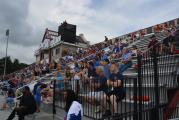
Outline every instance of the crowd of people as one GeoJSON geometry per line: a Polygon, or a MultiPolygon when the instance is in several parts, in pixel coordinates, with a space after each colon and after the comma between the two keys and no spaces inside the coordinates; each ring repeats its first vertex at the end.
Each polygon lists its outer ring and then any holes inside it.
{"type": "MultiPolygon", "coordinates": [[[[133,55],[132,51],[128,50],[127,48],[123,48],[121,58],[121,63],[115,62],[116,61],[111,62],[108,58],[108,56],[103,50],[102,52],[97,54],[94,58],[89,61],[82,61],[78,63],[77,62],[72,66],[66,68],[65,71],[64,85],[64,89],[69,89],[70,85],[71,89],[77,93],[85,92],[89,91],[89,93],[84,96],[82,96],[86,101],[94,105],[96,101],[100,102],[100,101],[104,103],[99,104],[103,107],[103,111],[105,109],[107,104],[105,100],[109,99],[112,104],[114,108],[115,106],[114,113],[118,114],[117,113],[117,108],[116,104],[117,100],[121,100],[125,95],[125,91],[123,88],[123,80],[124,78],[122,74],[125,71],[132,66],[132,55],[133,55]]],[[[109,111],[107,108],[104,115],[109,115],[109,111]]],[[[116,53],[116,50],[112,52],[116,53]]],[[[120,52],[119,50],[117,53],[120,52]]]]}
{"type": "MultiPolygon", "coordinates": [[[[109,105],[112,105],[113,109],[113,114],[116,115],[117,113],[117,102],[121,100],[125,97],[125,90],[123,86],[123,82],[124,78],[123,73],[129,68],[133,66],[132,60],[133,56],[135,56],[142,53],[137,47],[138,46],[134,46],[130,49],[124,44],[119,40],[117,38],[117,42],[110,46],[106,46],[108,47],[107,53],[103,48],[100,52],[100,50],[91,56],[90,55],[90,59],[83,59],[79,62],[75,61],[73,65],[69,65],[65,67],[64,66],[65,72],[65,78],[60,80],[62,81],[60,82],[64,81],[63,87],[61,88],[66,89],[70,88],[77,93],[85,93],[85,95],[83,94],[79,94],[80,97],[84,100],[93,105],[99,104],[102,109],[101,109],[104,114],[102,115],[106,116],[111,115],[111,111],[109,105]],[[112,60],[116,58],[121,58],[117,60],[119,61],[114,61],[112,60]]],[[[165,34],[167,36],[164,40],[158,41],[155,35],[151,36],[150,39],[149,44],[146,49],[150,49],[151,47],[159,45],[158,53],[161,55],[164,53],[168,52],[168,54],[175,54],[173,48],[176,44],[178,37],[173,34],[178,34],[178,28],[174,28],[162,30],[165,34]],[[169,50],[165,52],[166,39],[169,40],[168,45],[169,50]]]]}
{"type": "MultiPolygon", "coordinates": [[[[5,102],[3,104],[2,108],[3,110],[7,108],[7,104],[10,107],[11,111],[10,115],[8,116],[7,120],[13,120],[15,117],[17,113],[18,117],[18,120],[24,120],[25,118],[25,116],[36,113],[40,112],[40,110],[41,98],[47,100],[47,102],[52,102],[53,96],[53,88],[52,83],[48,84],[49,85],[39,82],[34,86],[33,92],[31,91],[29,86],[25,86],[20,92],[22,92],[22,95],[18,98],[15,98],[16,95],[15,94],[13,90],[14,89],[9,89],[5,98],[5,102]],[[19,99],[19,105],[14,101],[16,100],[17,102],[17,99],[19,99]]],[[[64,120],[69,120],[74,119],[81,120],[83,115],[83,111],[81,103],[79,102],[77,94],[72,90],[66,90],[64,93],[64,97],[66,102],[65,105],[65,109],[66,113],[64,116],[64,120]]]]}
{"type": "MultiPolygon", "coordinates": [[[[36,80],[41,77],[47,74],[48,73],[50,73],[50,67],[48,63],[44,62],[41,64],[36,64],[34,63],[30,65],[26,68],[15,72],[7,75],[3,78],[1,75],[0,80],[1,83],[5,81],[7,81],[9,85],[10,88],[14,88],[15,89],[23,86],[27,84],[32,82],[32,81],[36,80]]],[[[6,91],[6,88],[5,89],[6,91]]]]}
{"type": "MultiPolygon", "coordinates": [[[[104,116],[111,115],[110,104],[113,107],[112,112],[115,116],[117,113],[117,103],[125,97],[125,90],[123,86],[124,77],[123,74],[127,69],[133,66],[132,58],[138,54],[142,53],[138,47],[134,45],[129,50],[128,45],[144,36],[145,34],[143,30],[141,30],[140,33],[131,34],[126,36],[122,38],[116,38],[113,40],[109,40],[105,35],[105,41],[100,43],[96,44],[84,49],[78,48],[75,54],[66,55],[62,58],[60,58],[58,62],[54,61],[50,64],[45,61],[41,63],[37,64],[33,64],[26,68],[15,73],[9,74],[5,78],[0,80],[6,81],[10,84],[12,89],[7,90],[7,94],[5,102],[2,106],[2,108],[6,108],[6,105],[9,105],[13,103],[13,100],[18,93],[18,91],[14,94],[13,92],[18,88],[23,86],[37,79],[50,72],[51,68],[57,70],[56,76],[57,78],[57,89],[63,91],[63,94],[68,94],[72,95],[77,93],[80,98],[91,104],[100,106],[100,111],[102,111],[104,116]],[[62,76],[59,70],[65,71],[65,76],[62,76]],[[116,61],[113,59],[119,59],[116,61]],[[71,91],[68,90],[71,89],[71,91]]],[[[40,105],[41,101],[45,101],[47,103],[52,103],[53,99],[53,89],[54,87],[52,82],[48,84],[37,82],[38,83],[34,86],[33,95],[30,93],[29,88],[25,87],[26,92],[22,95],[28,95],[24,99],[31,97],[31,102],[35,101],[35,108],[31,111],[27,111],[21,115],[23,109],[14,109],[9,119],[9,120],[13,118],[16,111],[19,115],[22,120],[25,114],[40,112],[40,105]]],[[[155,28],[156,34],[159,32],[163,32],[169,36],[160,42],[157,40],[155,35],[151,37],[149,42],[148,49],[157,44],[158,50],[161,55],[167,52],[170,54],[174,54],[174,49],[178,40],[175,36],[178,32],[178,28],[174,27],[170,28],[165,25],[165,27],[155,28]]],[[[77,97],[73,97],[68,100],[72,100],[67,102],[65,110],[67,112],[66,116],[67,120],[70,116],[70,114],[75,114],[76,117],[82,117],[82,108],[80,103],[77,97]],[[79,110],[74,112],[75,106],[78,106],[79,110]]],[[[24,105],[20,103],[20,107],[24,105]]]]}
{"type": "Polygon", "coordinates": [[[164,31],[163,32],[167,37],[161,41],[161,42],[157,40],[155,35],[151,36],[149,42],[148,46],[146,47],[149,49],[153,46],[155,45],[157,53],[160,55],[169,54],[173,54],[177,53],[176,48],[178,45],[178,39],[179,29],[176,27],[172,27],[171,29],[167,29],[164,31]]]}

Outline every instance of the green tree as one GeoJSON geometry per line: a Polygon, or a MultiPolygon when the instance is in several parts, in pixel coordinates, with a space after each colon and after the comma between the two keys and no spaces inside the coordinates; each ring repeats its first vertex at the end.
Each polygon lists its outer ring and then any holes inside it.
{"type": "MultiPolygon", "coordinates": [[[[11,59],[9,55],[7,58],[7,59],[6,70],[6,74],[8,74],[19,70],[24,68],[28,66],[28,65],[24,63],[20,63],[18,59],[14,59],[13,63],[11,59]]],[[[0,60],[0,75],[3,75],[4,67],[5,57],[1,59],[0,60]]]]}

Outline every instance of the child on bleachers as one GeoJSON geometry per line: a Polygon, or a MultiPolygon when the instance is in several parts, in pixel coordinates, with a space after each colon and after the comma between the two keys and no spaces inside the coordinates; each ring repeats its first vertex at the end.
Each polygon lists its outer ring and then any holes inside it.
{"type": "Polygon", "coordinates": [[[13,90],[14,89],[9,89],[7,93],[7,96],[5,97],[5,101],[2,106],[2,108],[3,110],[8,108],[9,107],[11,109],[13,109],[11,108],[15,106],[15,101],[14,97],[15,99],[15,94],[13,90]]]}

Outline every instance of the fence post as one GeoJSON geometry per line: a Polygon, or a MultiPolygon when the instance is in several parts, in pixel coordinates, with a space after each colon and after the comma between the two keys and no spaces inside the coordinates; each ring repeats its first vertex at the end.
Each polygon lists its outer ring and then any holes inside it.
{"type": "Polygon", "coordinates": [[[138,120],[138,108],[136,96],[137,96],[137,78],[134,78],[134,94],[133,95],[135,99],[134,100],[134,115],[133,113],[134,117],[133,115],[134,120],[138,120]]]}
{"type": "Polygon", "coordinates": [[[55,102],[56,98],[56,89],[55,91],[56,87],[56,78],[54,78],[53,89],[53,117],[54,119],[54,115],[56,114],[55,102]]]}
{"type": "Polygon", "coordinates": [[[157,57],[158,53],[156,52],[158,52],[156,46],[154,46],[152,50],[152,56],[151,56],[153,60],[153,64],[154,74],[154,82],[155,88],[154,86],[155,96],[155,107],[154,112],[155,120],[159,120],[160,119],[159,116],[159,100],[160,102],[159,95],[159,91],[158,87],[159,89],[158,85],[159,87],[158,83],[159,85],[158,76],[158,62],[157,57]]]}
{"type": "Polygon", "coordinates": [[[76,90],[77,97],[79,95],[80,87],[79,80],[77,80],[77,87],[76,85],[77,92],[76,90]]]}
{"type": "MultiPolygon", "coordinates": [[[[138,91],[137,89],[138,95],[137,97],[139,97],[139,109],[137,109],[138,113],[138,119],[141,120],[142,120],[142,100],[140,98],[142,95],[142,77],[141,79],[142,75],[142,55],[139,54],[137,57],[138,71],[138,79],[137,83],[138,83],[137,87],[138,91]]],[[[136,101],[137,103],[137,100],[136,101]]]]}

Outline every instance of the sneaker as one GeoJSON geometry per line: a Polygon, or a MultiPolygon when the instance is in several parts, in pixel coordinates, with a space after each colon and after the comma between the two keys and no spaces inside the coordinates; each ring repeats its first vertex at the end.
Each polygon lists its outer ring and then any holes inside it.
{"type": "Polygon", "coordinates": [[[111,116],[111,111],[110,110],[106,110],[104,114],[101,116],[104,118],[111,116]]]}

